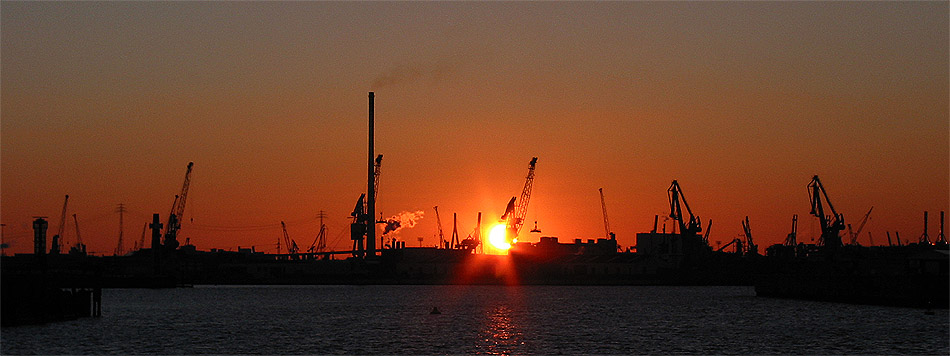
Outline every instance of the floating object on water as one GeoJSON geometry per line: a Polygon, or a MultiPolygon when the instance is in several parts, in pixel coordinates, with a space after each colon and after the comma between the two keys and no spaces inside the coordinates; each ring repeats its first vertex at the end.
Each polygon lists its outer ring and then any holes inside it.
{"type": "Polygon", "coordinates": [[[436,307],[433,307],[433,308],[430,313],[432,315],[441,314],[440,310],[436,307]]]}

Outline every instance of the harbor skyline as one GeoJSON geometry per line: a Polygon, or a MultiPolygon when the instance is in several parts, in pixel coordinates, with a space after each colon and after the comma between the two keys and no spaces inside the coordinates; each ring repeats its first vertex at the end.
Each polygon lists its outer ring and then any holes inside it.
{"type": "MultiPolygon", "coordinates": [[[[798,213],[800,242],[817,241],[819,230],[805,188],[813,175],[820,175],[837,210],[853,225],[874,206],[867,228],[878,245],[886,244],[885,232],[900,231],[903,241],[916,241],[923,231],[923,211],[930,211],[930,239],[936,237],[939,212],[950,206],[950,118],[948,7],[946,2],[890,3],[323,3],[192,3],[4,2],[0,14],[2,127],[2,217],[7,254],[32,252],[32,216],[45,216],[55,232],[66,193],[90,252],[111,255],[119,234],[117,204],[125,207],[124,247],[130,250],[153,212],[166,219],[188,162],[196,162],[181,235],[201,249],[259,246],[265,252],[281,237],[280,220],[300,246],[308,246],[319,230],[317,213],[326,211],[330,248],[346,249],[348,215],[366,186],[366,92],[376,93],[376,152],[383,154],[377,211],[385,218],[405,212],[424,212],[418,223],[397,233],[408,246],[437,244],[434,206],[439,206],[444,231],[451,235],[452,213],[458,213],[461,238],[473,231],[476,213],[483,212],[483,236],[504,211],[507,200],[520,194],[530,157],[540,157],[523,237],[536,221],[544,236],[590,239],[604,236],[598,188],[603,188],[611,226],[623,248],[633,246],[636,233],[652,230],[654,215],[670,214],[666,189],[675,178],[704,227],[713,219],[710,244],[727,243],[743,232],[740,222],[747,215],[759,246],[781,243],[798,213]]],[[[67,219],[67,238],[74,235],[71,219],[67,219]]]]}

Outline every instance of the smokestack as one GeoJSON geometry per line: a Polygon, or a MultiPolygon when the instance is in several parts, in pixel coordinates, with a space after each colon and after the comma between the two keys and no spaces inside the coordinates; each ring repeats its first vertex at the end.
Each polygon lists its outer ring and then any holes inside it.
{"type": "Polygon", "coordinates": [[[368,97],[368,166],[367,201],[366,199],[367,212],[366,229],[367,227],[366,245],[367,255],[371,255],[375,256],[375,196],[374,147],[374,92],[369,92],[368,97]]]}
{"type": "Polygon", "coordinates": [[[33,221],[34,237],[34,254],[38,257],[45,256],[46,252],[46,234],[48,226],[47,222],[44,218],[40,217],[33,221]]]}

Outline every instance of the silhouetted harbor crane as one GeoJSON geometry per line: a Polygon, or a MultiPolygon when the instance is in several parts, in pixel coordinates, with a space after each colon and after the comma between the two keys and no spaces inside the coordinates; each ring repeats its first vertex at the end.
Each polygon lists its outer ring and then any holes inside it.
{"type": "Polygon", "coordinates": [[[183,185],[180,194],[176,196],[166,224],[163,245],[167,250],[174,250],[178,248],[179,244],[177,240],[177,234],[180,229],[190,184],[190,180],[193,167],[193,162],[189,162],[187,166],[183,185]]]}
{"type": "Polygon", "coordinates": [[[676,180],[673,180],[671,185],[668,191],[671,211],[669,217],[674,220],[677,221],[680,229],[680,234],[685,235],[695,235],[702,231],[701,220],[698,216],[694,216],[688,204],[680,186],[676,180]],[[689,217],[688,221],[684,221],[682,207],[685,207],[689,217]],[[682,199],[682,205],[680,202],[682,199]]]}
{"type": "Polygon", "coordinates": [[[506,221],[506,239],[510,244],[517,237],[523,225],[533,185],[533,181],[535,176],[535,170],[538,157],[533,157],[530,162],[528,172],[523,190],[519,199],[512,197],[507,206],[505,212],[499,220],[506,221]]]}
{"type": "Polygon", "coordinates": [[[825,189],[822,184],[817,175],[815,175],[812,180],[807,186],[810,194],[811,208],[810,214],[818,217],[821,229],[821,236],[819,240],[819,245],[831,248],[836,248],[841,246],[841,240],[839,234],[845,227],[844,218],[842,214],[837,213],[832,204],[825,189]],[[821,197],[823,197],[828,206],[831,211],[831,216],[825,215],[824,208],[821,197]]]}

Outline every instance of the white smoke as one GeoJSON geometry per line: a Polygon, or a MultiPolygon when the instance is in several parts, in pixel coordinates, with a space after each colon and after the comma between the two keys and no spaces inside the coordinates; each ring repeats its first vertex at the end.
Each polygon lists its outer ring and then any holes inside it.
{"type": "Polygon", "coordinates": [[[395,233],[404,228],[410,228],[415,226],[418,220],[424,217],[424,211],[419,210],[414,212],[405,211],[395,215],[381,223],[385,224],[383,235],[386,235],[391,233],[395,233]]]}

